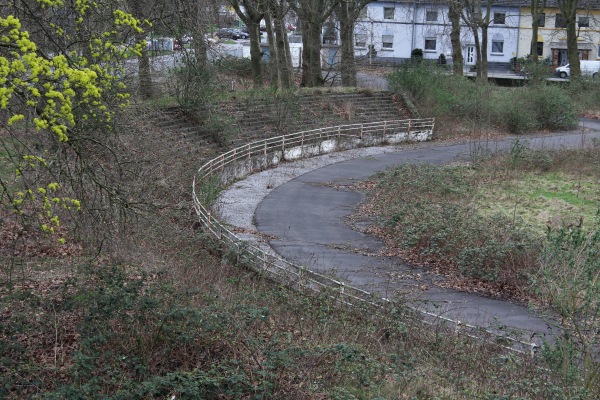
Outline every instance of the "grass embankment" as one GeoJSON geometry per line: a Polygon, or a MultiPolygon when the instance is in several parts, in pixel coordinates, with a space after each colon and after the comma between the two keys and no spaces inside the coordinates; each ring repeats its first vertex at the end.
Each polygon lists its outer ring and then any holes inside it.
{"type": "Polygon", "coordinates": [[[563,373],[576,370],[569,361],[578,360],[584,386],[598,394],[598,375],[600,371],[596,348],[600,339],[600,177],[600,147],[576,150],[546,151],[529,150],[516,140],[510,152],[480,159],[468,166],[403,165],[385,172],[364,185],[369,189],[369,201],[362,205],[358,215],[377,221],[368,231],[382,238],[387,244],[386,254],[395,253],[446,278],[442,285],[525,303],[541,308],[550,307],[565,335],[555,349],[555,360],[563,360],[563,373]]]}
{"type": "Polygon", "coordinates": [[[384,239],[393,248],[412,252],[411,260],[427,264],[439,272],[449,273],[454,277],[483,280],[489,284],[490,294],[502,297],[518,296],[518,300],[535,299],[538,291],[530,285],[539,268],[538,259],[549,233],[577,229],[589,234],[598,228],[598,212],[600,208],[600,148],[574,151],[542,151],[528,150],[516,141],[512,149],[519,148],[519,152],[484,158],[469,166],[404,165],[386,172],[369,184],[370,201],[362,206],[361,211],[380,221],[370,230],[384,239]]]}
{"type": "Polygon", "coordinates": [[[195,170],[216,152],[204,142],[188,142],[154,127],[146,111],[132,112],[119,120],[119,150],[128,156],[120,166],[133,172],[122,187],[127,187],[129,209],[116,208],[86,232],[102,234],[102,247],[77,252],[71,257],[49,254],[42,246],[50,246],[51,239],[22,247],[22,237],[4,229],[11,216],[3,215],[2,243],[17,243],[25,252],[2,253],[0,349],[0,397],[10,398],[219,399],[259,398],[286,399],[397,399],[522,398],[526,399],[595,398],[597,387],[588,384],[575,361],[556,348],[546,348],[542,358],[522,358],[500,348],[458,336],[440,326],[424,326],[400,309],[375,312],[371,309],[341,309],[327,294],[302,296],[244,269],[244,262],[234,251],[212,241],[197,229],[190,203],[190,185],[195,170]]]}
{"type": "MultiPolygon", "coordinates": [[[[557,374],[538,370],[537,361],[507,355],[504,349],[456,336],[440,327],[424,326],[401,310],[344,309],[329,294],[303,296],[248,271],[233,250],[222,247],[197,230],[189,203],[189,186],[195,169],[214,153],[198,157],[190,145],[151,126],[144,113],[126,115],[121,145],[135,155],[138,172],[129,185],[138,186],[145,206],[129,214],[125,223],[111,231],[112,239],[101,253],[88,257],[79,251],[74,257],[49,256],[42,248],[29,248],[27,254],[12,254],[16,262],[2,269],[4,281],[0,291],[2,323],[0,331],[0,398],[82,398],[147,399],[152,398],[211,399],[269,398],[288,399],[460,398],[495,394],[544,399],[561,393],[562,382],[557,374]]],[[[8,243],[19,238],[3,237],[3,243],[8,243]]]]}

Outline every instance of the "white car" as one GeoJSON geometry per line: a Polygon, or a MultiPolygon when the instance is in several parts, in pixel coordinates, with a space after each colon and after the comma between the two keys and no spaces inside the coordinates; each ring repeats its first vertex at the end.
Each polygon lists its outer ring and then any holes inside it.
{"type": "MultiPolygon", "coordinates": [[[[600,77],[600,61],[588,60],[581,60],[580,63],[581,75],[584,76],[600,77]]],[[[555,74],[561,78],[565,79],[570,77],[570,64],[555,69],[555,74]]]]}

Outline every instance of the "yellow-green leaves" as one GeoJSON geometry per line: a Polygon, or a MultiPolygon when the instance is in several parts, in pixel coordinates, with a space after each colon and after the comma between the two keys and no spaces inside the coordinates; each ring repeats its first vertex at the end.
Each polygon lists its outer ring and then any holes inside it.
{"type": "Polygon", "coordinates": [[[0,195],[4,205],[12,208],[16,214],[38,219],[38,228],[52,234],[60,225],[58,214],[61,208],[75,211],[80,209],[81,203],[69,195],[73,193],[66,184],[64,190],[57,182],[48,182],[64,175],[55,171],[57,161],[69,163],[69,151],[79,157],[74,139],[87,134],[89,129],[105,132],[109,131],[114,109],[127,103],[129,95],[119,78],[122,74],[123,60],[134,53],[129,49],[135,45],[126,37],[133,32],[142,33],[142,23],[124,11],[108,9],[93,0],[36,0],[39,6],[30,9],[21,22],[15,15],[0,15],[0,109],[6,117],[2,128],[11,135],[10,152],[0,152],[1,178],[11,183],[2,187],[0,195]],[[35,20],[36,35],[28,33],[29,22],[35,20]],[[14,171],[14,177],[7,178],[8,171],[14,171]]]}
{"type": "Polygon", "coordinates": [[[139,25],[140,21],[135,18],[130,14],[124,12],[120,10],[115,10],[114,13],[115,21],[116,25],[124,25],[129,27],[133,29],[138,33],[142,33],[143,29],[139,25]]]}

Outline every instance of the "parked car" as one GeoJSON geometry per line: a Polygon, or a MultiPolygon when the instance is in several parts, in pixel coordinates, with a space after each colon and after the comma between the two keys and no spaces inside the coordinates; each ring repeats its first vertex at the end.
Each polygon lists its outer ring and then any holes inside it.
{"type": "Polygon", "coordinates": [[[223,38],[227,38],[235,40],[240,39],[240,35],[239,34],[236,30],[229,28],[222,28],[217,31],[217,37],[221,39],[223,38]]]}
{"type": "MultiPolygon", "coordinates": [[[[600,61],[590,60],[581,60],[580,63],[581,75],[584,76],[600,77],[600,61]]],[[[559,77],[564,79],[570,77],[570,64],[555,69],[555,75],[559,76],[559,77]]]]}
{"type": "Polygon", "coordinates": [[[240,39],[248,39],[249,37],[249,33],[242,31],[244,30],[237,29],[233,29],[233,30],[237,36],[239,36],[240,39]]]}

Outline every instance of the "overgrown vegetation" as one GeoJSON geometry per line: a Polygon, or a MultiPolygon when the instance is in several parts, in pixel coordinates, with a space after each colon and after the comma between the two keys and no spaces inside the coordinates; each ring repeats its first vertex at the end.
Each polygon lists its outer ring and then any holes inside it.
{"type": "MultiPolygon", "coordinates": [[[[542,79],[536,79],[537,74],[525,85],[520,87],[504,88],[479,80],[470,80],[464,77],[450,74],[445,70],[433,65],[421,65],[417,68],[409,66],[400,69],[389,77],[392,90],[409,92],[424,116],[435,117],[439,126],[452,127],[460,133],[496,130],[520,134],[537,130],[551,130],[572,129],[577,123],[577,113],[597,107],[597,100],[599,83],[588,80],[575,82],[566,90],[562,87],[548,84],[542,79]]],[[[444,135],[453,134],[448,129],[444,129],[444,135]]]]}
{"type": "Polygon", "coordinates": [[[537,261],[546,239],[547,233],[576,228],[584,234],[594,232],[596,217],[600,205],[598,201],[600,170],[597,160],[600,155],[599,149],[549,151],[528,149],[521,141],[514,141],[510,150],[503,154],[485,156],[468,165],[443,167],[426,164],[406,164],[385,172],[377,177],[371,200],[363,209],[376,215],[379,222],[373,229],[396,248],[411,249],[442,264],[440,268],[454,268],[467,278],[475,278],[526,291],[539,268],[537,261]]]}
{"type": "Polygon", "coordinates": [[[404,257],[409,251],[411,260],[449,278],[449,285],[465,289],[475,287],[480,293],[484,287],[489,296],[501,297],[549,308],[557,314],[563,334],[556,345],[546,347],[542,353],[561,377],[566,396],[576,396],[571,390],[599,394],[598,379],[600,371],[597,352],[600,341],[600,267],[598,255],[600,251],[600,203],[598,199],[600,176],[600,151],[597,147],[568,151],[531,150],[516,140],[508,153],[478,158],[476,163],[466,166],[401,165],[378,176],[369,202],[362,207],[362,211],[379,221],[369,231],[385,240],[390,248],[398,249],[404,257]],[[537,177],[536,186],[531,187],[531,176],[537,177]],[[521,181],[530,182],[520,186],[521,181]]]}
{"type": "Polygon", "coordinates": [[[397,398],[399,392],[411,398],[431,398],[445,392],[450,397],[484,396],[491,393],[528,398],[558,398],[562,392],[553,373],[540,373],[533,360],[507,356],[504,352],[479,342],[464,341],[441,326],[424,328],[412,317],[397,311],[375,313],[371,310],[341,309],[326,293],[321,296],[297,296],[284,287],[276,287],[257,276],[204,260],[202,274],[188,276],[188,284],[169,282],[172,277],[167,271],[147,272],[131,266],[100,263],[85,265],[71,275],[55,279],[51,283],[31,282],[16,293],[3,291],[2,300],[19,306],[3,311],[1,396],[9,398],[115,398],[140,399],[173,397],[187,399],[241,398],[245,397],[307,399],[397,398]],[[500,385],[493,376],[504,376],[509,385],[500,385]],[[212,273],[216,275],[206,283],[201,280],[212,273]]]}
{"type": "MultiPolygon", "coordinates": [[[[19,89],[2,93],[10,109],[1,112],[0,178],[2,182],[0,220],[0,398],[224,399],[256,398],[291,399],[459,398],[596,399],[598,368],[592,354],[597,316],[597,235],[591,231],[553,231],[552,246],[541,248],[543,267],[535,278],[545,283],[535,295],[562,308],[565,330],[573,334],[558,346],[547,346],[541,358],[524,357],[496,346],[456,335],[444,325],[426,326],[400,307],[385,310],[341,308],[331,293],[299,295],[236,264],[236,254],[198,231],[190,201],[190,185],[197,168],[216,154],[213,142],[223,144],[236,133],[217,101],[229,96],[245,96],[251,103],[258,93],[229,93],[244,87],[251,71],[248,62],[230,60],[214,65],[195,60],[174,71],[167,96],[119,109],[114,98],[128,98],[115,56],[130,54],[130,28],[143,35],[136,20],[116,9],[117,4],[56,10],[73,4],[37,1],[41,6],[28,16],[18,2],[11,3],[35,30],[34,38],[47,38],[43,49],[31,45],[15,19],[5,19],[3,34],[18,45],[7,47],[0,60],[19,59],[20,48],[29,70],[16,61],[4,76],[19,89]],[[176,103],[214,134],[210,141],[173,135],[153,125],[156,108],[176,103]],[[52,90],[40,100],[32,88],[48,89],[47,83],[63,91],[63,96],[52,90]],[[74,16],[68,32],[53,22],[60,16],[74,16]],[[12,192],[39,203],[21,208],[12,192]],[[61,204],[55,214],[45,214],[46,201],[55,202],[61,204]],[[45,119],[58,130],[38,131],[36,125],[45,119]],[[34,69],[34,60],[45,66],[37,77],[30,74],[34,69]],[[106,31],[109,20],[117,24],[118,31],[106,31]],[[18,179],[24,171],[25,184],[19,189],[18,179]],[[32,223],[17,215],[21,210],[32,223]],[[61,192],[53,183],[60,178],[61,192]],[[560,274],[568,266],[571,274],[560,274]]],[[[516,249],[526,256],[527,232],[503,231],[510,244],[485,243],[476,251],[462,256],[467,274],[480,275],[474,264],[484,261],[490,267],[482,277],[518,282],[526,276],[516,263],[508,275],[501,264],[506,251],[516,249]]],[[[433,103],[415,83],[413,93],[425,111],[427,106],[466,118],[473,127],[491,120],[492,111],[479,100],[505,96],[485,85],[467,87],[479,94],[461,105],[465,92],[449,91],[433,103]]],[[[459,198],[476,194],[462,179],[472,183],[474,172],[464,168],[440,177],[428,174],[443,185],[434,196],[453,195],[452,217],[458,224],[467,211],[460,209],[459,198]]],[[[258,95],[271,97],[281,127],[295,117],[298,92],[264,91],[258,95]]],[[[569,126],[572,110],[555,120],[549,110],[558,103],[535,104],[557,128],[569,126]]],[[[451,248],[453,239],[447,230],[428,241],[440,248],[451,248]]],[[[207,202],[214,200],[221,186],[209,181],[203,193],[207,202]]],[[[532,125],[516,110],[515,126],[541,127],[539,121],[532,125]]],[[[464,223],[487,240],[482,228],[464,223]]],[[[592,98],[585,105],[596,106],[592,98]]]]}

